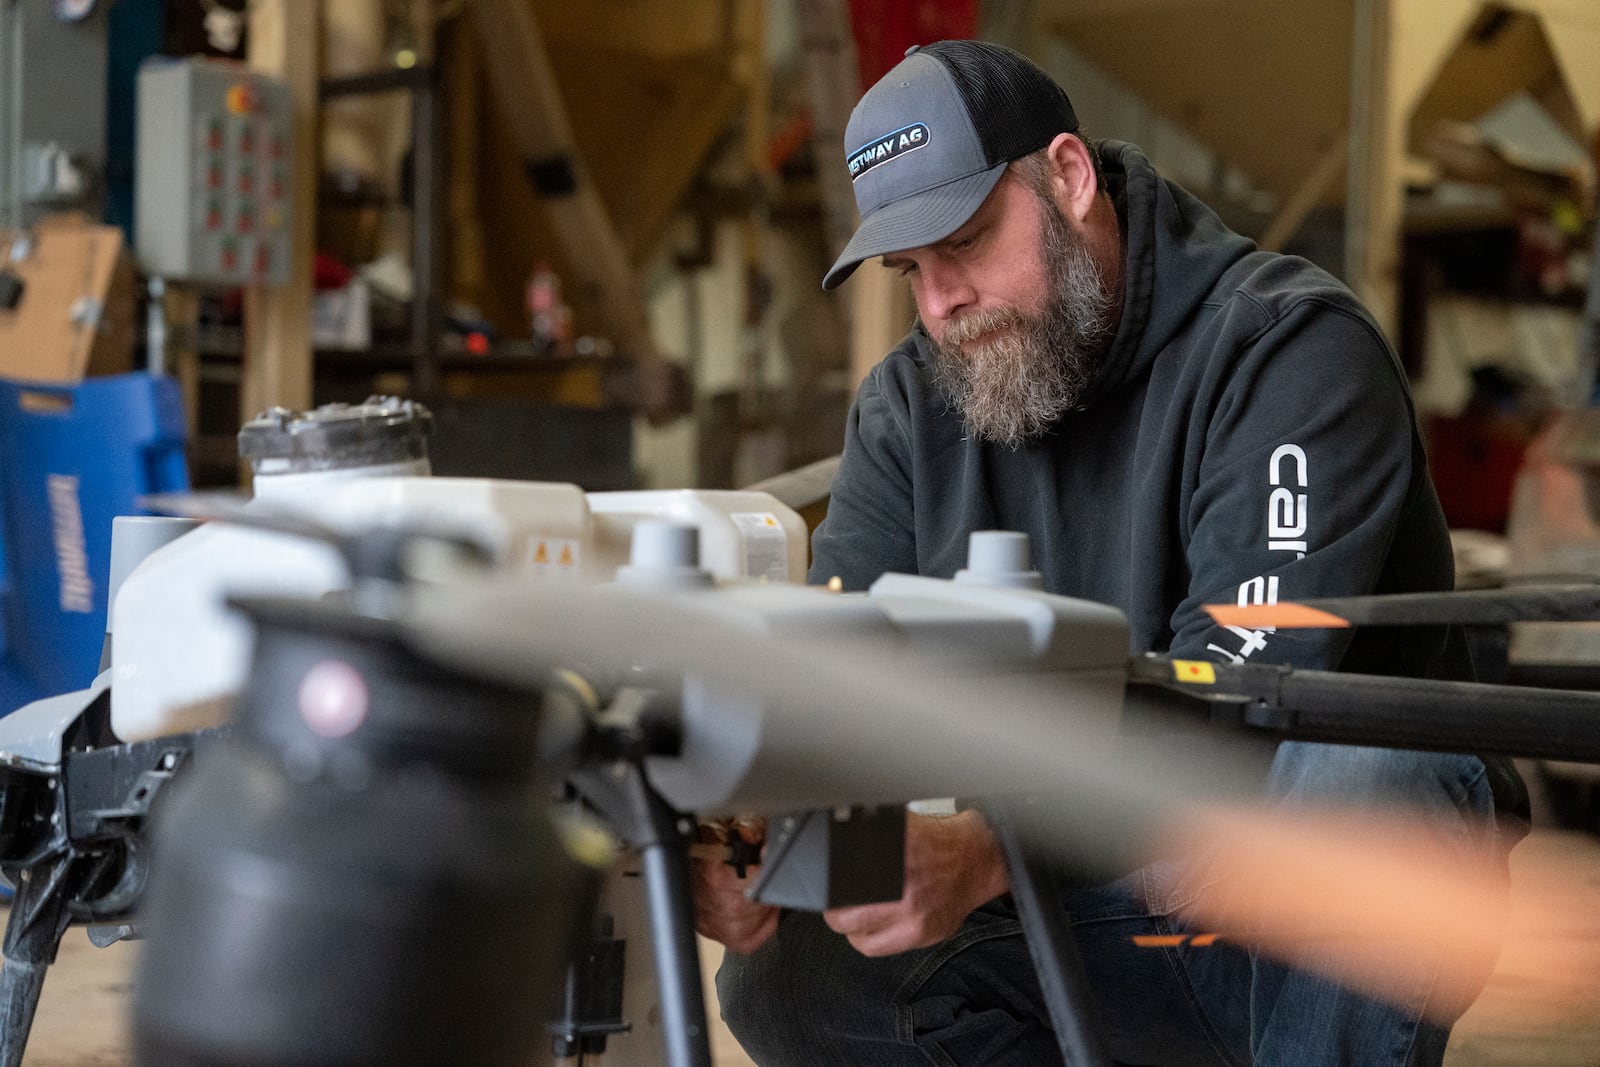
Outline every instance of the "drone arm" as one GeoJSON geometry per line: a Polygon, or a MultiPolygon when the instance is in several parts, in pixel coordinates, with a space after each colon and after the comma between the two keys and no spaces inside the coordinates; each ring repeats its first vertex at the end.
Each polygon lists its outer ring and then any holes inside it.
{"type": "Polygon", "coordinates": [[[1570,760],[1600,763],[1600,694],[1581,692],[1305,670],[1263,665],[1194,664],[1148,659],[1136,671],[1135,681],[1148,680],[1149,664],[1171,663],[1160,683],[1213,702],[1236,705],[1240,722],[1300,740],[1570,760]]]}

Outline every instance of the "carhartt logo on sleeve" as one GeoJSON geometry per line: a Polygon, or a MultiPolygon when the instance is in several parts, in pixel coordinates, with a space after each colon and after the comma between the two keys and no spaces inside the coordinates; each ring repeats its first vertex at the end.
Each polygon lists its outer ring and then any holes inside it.
{"type": "Polygon", "coordinates": [[[916,123],[901,128],[874,140],[849,155],[848,166],[853,180],[858,179],[873,168],[907,153],[926,146],[932,137],[925,123],[916,123]]]}
{"type": "MultiPolygon", "coordinates": [[[[1267,552],[1294,552],[1297,561],[1308,553],[1309,493],[1295,493],[1294,488],[1309,489],[1309,462],[1305,450],[1297,444],[1285,443],[1275,448],[1268,462],[1267,552]]],[[[1206,649],[1224,656],[1237,665],[1242,663],[1254,653],[1267,647],[1268,637],[1276,632],[1275,627],[1249,628],[1229,623],[1225,628],[1240,639],[1241,645],[1237,653],[1212,642],[1206,649]]],[[[1238,587],[1237,602],[1240,607],[1279,603],[1279,575],[1257,575],[1238,587]]]]}

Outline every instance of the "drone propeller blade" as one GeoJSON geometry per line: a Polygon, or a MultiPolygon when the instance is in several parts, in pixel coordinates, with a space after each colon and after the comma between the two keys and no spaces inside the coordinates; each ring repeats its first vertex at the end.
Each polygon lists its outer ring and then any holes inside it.
{"type": "Polygon", "coordinates": [[[1332,598],[1245,606],[1218,604],[1204,608],[1218,624],[1254,629],[1273,628],[1335,628],[1382,625],[1491,625],[1527,621],[1600,621],[1600,584],[1537,586],[1504,589],[1332,598]]]}
{"type": "MultiPolygon", "coordinates": [[[[419,654],[514,684],[537,685],[552,662],[638,664],[681,672],[719,690],[726,705],[762,710],[724,723],[690,722],[708,732],[769,731],[774,745],[724,797],[728,809],[754,813],[937,796],[1048,790],[1057,800],[1048,817],[1022,828],[1042,854],[1073,864],[1126,864],[1156,855],[1177,856],[1205,875],[1206,887],[1185,914],[1191,923],[1378,995],[1397,995],[1423,956],[1442,974],[1483,974],[1504,929],[1505,895],[1498,860],[1463,861],[1459,851],[1441,846],[1440,830],[1397,818],[1383,834],[1369,811],[1347,820],[1309,810],[1285,813],[1238,800],[1258,779],[1259,766],[1221,744],[1160,747],[1119,734],[1115,703],[1063,687],[1062,680],[954,669],[880,638],[775,637],[711,612],[709,599],[644,597],[616,589],[567,590],[504,579],[491,588],[440,588],[421,599],[409,630],[419,654]]],[[[1574,977],[1570,999],[1593,994],[1600,945],[1566,968],[1574,977]]],[[[1562,921],[1549,892],[1522,909],[1534,929],[1546,933],[1562,921]]],[[[1523,956],[1543,961],[1553,946],[1535,934],[1517,942],[1523,956]]],[[[1443,997],[1431,1006],[1443,1019],[1462,1006],[1443,997]]],[[[1563,872],[1553,883],[1568,887],[1578,875],[1563,872]]]]}
{"type": "Polygon", "coordinates": [[[1205,858],[1193,866],[1195,879],[1206,879],[1183,914],[1192,927],[1324,974],[1371,995],[1388,998],[1433,983],[1428,1012],[1447,1022],[1472,1002],[1495,961],[1517,976],[1519,996],[1487,998],[1475,1009],[1481,1023],[1522,1032],[1592,1020],[1595,1003],[1600,1002],[1600,948],[1590,916],[1596,903],[1593,863],[1530,840],[1511,854],[1514,890],[1510,908],[1495,858],[1485,856],[1481,867],[1463,868],[1436,827],[1367,811],[1228,809],[1214,807],[1177,816],[1172,832],[1187,834],[1188,855],[1205,858]]]}

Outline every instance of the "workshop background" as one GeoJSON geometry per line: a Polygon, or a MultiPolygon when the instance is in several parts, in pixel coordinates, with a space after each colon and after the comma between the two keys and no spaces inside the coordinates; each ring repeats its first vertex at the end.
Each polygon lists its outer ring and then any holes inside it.
{"type": "MultiPolygon", "coordinates": [[[[906,330],[913,312],[904,284],[871,263],[839,294],[823,294],[818,280],[856,224],[841,140],[852,102],[914,42],[975,36],[1020,48],[1065,84],[1089,134],[1128,139],[1262,247],[1302,254],[1351,284],[1390,335],[1411,378],[1436,484],[1457,539],[1461,585],[1492,585],[1518,575],[1600,573],[1600,270],[1596,270],[1596,170],[1600,155],[1600,5],[1594,0],[421,0],[0,0],[0,517],[10,473],[28,464],[26,422],[41,410],[80,412],[75,448],[143,457],[124,493],[239,485],[238,430],[255,413],[389,394],[424,401],[434,413],[433,472],[575,483],[587,490],[745,487],[836,455],[854,385],[906,330]],[[198,109],[216,107],[214,140],[186,136],[198,109]],[[96,403],[119,404],[126,418],[91,419],[96,403]]],[[[124,1064],[127,945],[97,953],[73,941],[47,990],[28,1064],[124,1064]]],[[[1539,996],[1537,979],[1508,960],[1452,1044],[1451,1065],[1600,1064],[1600,1013],[1537,1035],[1495,1028],[1496,1007],[1539,996]]],[[[1568,936],[1600,940],[1599,782],[1574,767],[1530,766],[1546,828],[1519,852],[1568,853],[1597,871],[1568,936]]]]}
{"type": "Polygon", "coordinates": [[[1513,472],[1549,412],[1586,405],[1594,373],[1577,340],[1592,251],[1595,138],[1600,116],[1600,14],[1588,0],[1338,0],[1324,3],[1235,0],[1036,0],[1029,2],[878,0],[250,0],[7,3],[0,28],[16,44],[0,61],[9,113],[0,130],[0,226],[64,251],[32,261],[8,240],[0,376],[64,382],[143,367],[173,375],[181,387],[193,483],[233,484],[240,417],[387,392],[427,400],[439,416],[432,451],[438,473],[571,480],[589,489],[741,486],[834,454],[853,385],[907,327],[908,293],[872,268],[838,297],[816,283],[855,222],[838,142],[853,99],[915,40],[975,35],[1019,47],[1065,82],[1089,132],[1128,139],[1260,245],[1304,254],[1357,288],[1401,351],[1430,431],[1437,480],[1455,526],[1504,533],[1513,472]],[[157,94],[140,116],[140,71],[164,56],[238,61],[266,75],[278,143],[258,175],[236,174],[225,147],[226,189],[191,181],[170,143],[173,110],[157,94]],[[231,245],[232,269],[171,245],[210,222],[231,245]]]}

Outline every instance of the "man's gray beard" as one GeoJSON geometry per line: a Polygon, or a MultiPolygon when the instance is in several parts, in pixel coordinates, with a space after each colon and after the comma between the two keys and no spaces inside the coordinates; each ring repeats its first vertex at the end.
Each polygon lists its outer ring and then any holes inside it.
{"type": "Polygon", "coordinates": [[[1055,204],[1041,198],[1045,216],[1042,247],[1049,293],[1042,309],[1030,314],[1011,307],[970,313],[948,323],[936,349],[936,374],[971,434],[980,440],[1015,448],[1046,431],[1066,412],[1078,406],[1096,372],[1111,334],[1115,297],[1107,289],[1104,276],[1084,241],[1070,230],[1055,204]],[[995,330],[983,341],[973,340],[995,330]]]}

